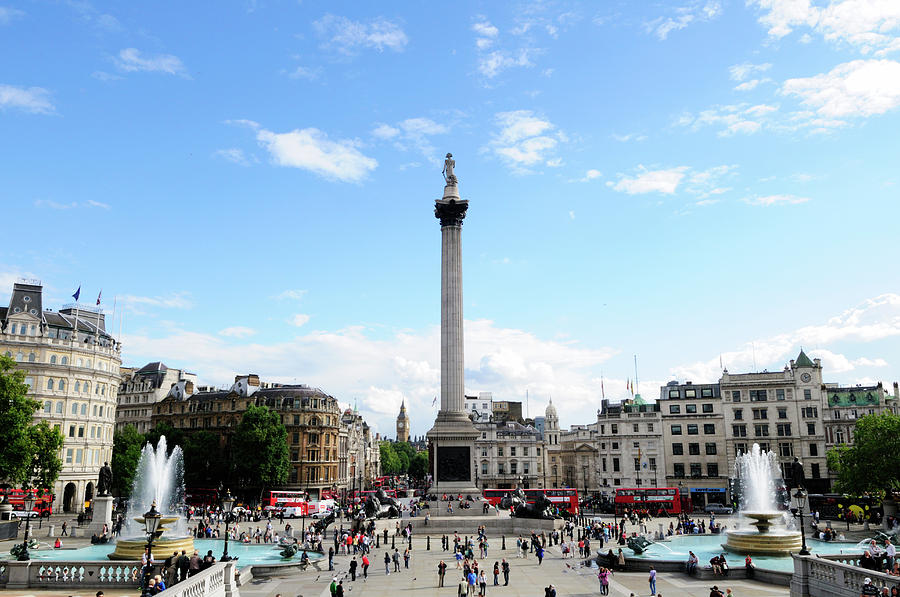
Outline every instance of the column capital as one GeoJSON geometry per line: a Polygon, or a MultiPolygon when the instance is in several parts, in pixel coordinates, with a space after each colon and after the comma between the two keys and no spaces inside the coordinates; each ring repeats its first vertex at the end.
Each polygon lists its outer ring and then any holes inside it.
{"type": "Polygon", "coordinates": [[[447,200],[443,199],[435,201],[435,217],[439,219],[442,227],[447,226],[461,226],[465,217],[468,206],[468,201],[451,199],[447,200]]]}

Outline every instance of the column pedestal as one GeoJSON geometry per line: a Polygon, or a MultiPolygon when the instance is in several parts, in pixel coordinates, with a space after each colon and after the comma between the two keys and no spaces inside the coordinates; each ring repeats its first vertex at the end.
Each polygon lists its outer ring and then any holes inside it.
{"type": "Polygon", "coordinates": [[[112,529],[113,497],[109,496],[95,497],[92,503],[93,512],[92,520],[87,528],[86,533],[99,535],[102,533],[104,524],[107,525],[107,532],[111,535],[112,529]]]}

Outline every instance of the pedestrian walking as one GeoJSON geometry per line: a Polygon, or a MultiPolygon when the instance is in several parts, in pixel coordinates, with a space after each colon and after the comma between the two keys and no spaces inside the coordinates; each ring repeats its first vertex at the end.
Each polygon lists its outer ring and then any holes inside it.
{"type": "Polygon", "coordinates": [[[478,577],[478,581],[480,592],[480,597],[485,597],[486,595],[487,578],[484,570],[481,570],[478,577]]]}
{"type": "Polygon", "coordinates": [[[467,580],[464,575],[458,584],[458,597],[467,597],[468,585],[467,580]]]}
{"type": "Polygon", "coordinates": [[[390,575],[390,562],[391,560],[389,555],[387,551],[386,553],[385,551],[384,560],[386,575],[390,575]]]}
{"type": "Polygon", "coordinates": [[[404,568],[408,569],[409,567],[409,562],[411,554],[410,553],[410,549],[407,547],[404,552],[403,556],[404,560],[404,568]]]}
{"type": "Polygon", "coordinates": [[[395,548],[393,555],[394,568],[394,572],[400,572],[400,557],[399,550],[395,548]]]}
{"type": "Polygon", "coordinates": [[[539,546],[538,546],[535,551],[540,566],[542,563],[542,561],[544,557],[544,551],[543,547],[539,546]]]}
{"type": "Polygon", "coordinates": [[[333,564],[334,554],[334,548],[330,546],[328,554],[328,570],[333,572],[334,568],[333,564]]]}
{"type": "Polygon", "coordinates": [[[598,573],[598,578],[600,582],[600,595],[609,595],[609,578],[610,572],[606,567],[601,567],[598,573]]]}
{"type": "Polygon", "coordinates": [[[649,577],[649,586],[651,595],[656,595],[656,582],[657,574],[654,566],[651,564],[650,568],[649,577]]]}
{"type": "Polygon", "coordinates": [[[336,597],[344,597],[344,590],[343,585],[341,580],[338,584],[336,591],[336,597]]]}
{"type": "Polygon", "coordinates": [[[354,555],[351,561],[349,567],[352,582],[356,580],[356,574],[358,563],[354,555]]]}
{"type": "Polygon", "coordinates": [[[333,577],[332,581],[329,586],[330,593],[331,597],[336,597],[337,589],[337,577],[333,577]]]}
{"type": "Polygon", "coordinates": [[[68,536],[67,529],[67,521],[64,521],[62,524],[62,529],[61,536],[68,536]]]}
{"type": "Polygon", "coordinates": [[[475,593],[475,586],[477,582],[477,578],[474,571],[470,570],[466,578],[467,580],[467,597],[474,597],[475,593]]]}
{"type": "Polygon", "coordinates": [[[495,586],[499,586],[499,572],[500,574],[499,562],[495,562],[493,568],[493,585],[495,586]]]}
{"type": "Polygon", "coordinates": [[[504,558],[502,561],[501,568],[504,578],[504,586],[508,586],[509,582],[510,566],[508,562],[504,558]]]}
{"type": "Polygon", "coordinates": [[[362,561],[363,579],[367,579],[370,562],[367,556],[368,555],[363,555],[362,561]]]}

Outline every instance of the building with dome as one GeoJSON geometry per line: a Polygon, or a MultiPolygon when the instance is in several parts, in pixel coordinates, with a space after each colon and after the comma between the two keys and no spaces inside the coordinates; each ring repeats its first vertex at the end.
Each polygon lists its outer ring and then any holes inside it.
{"type": "Polygon", "coordinates": [[[62,469],[53,490],[55,497],[54,512],[80,512],[94,497],[98,472],[103,463],[110,461],[112,453],[117,391],[120,381],[121,345],[106,329],[104,311],[98,307],[75,303],[66,305],[58,311],[42,308],[42,283],[38,280],[21,280],[14,283],[8,307],[0,307],[0,353],[13,358],[26,375],[25,381],[30,387],[28,395],[41,403],[42,407],[34,416],[34,421],[45,421],[61,432],[65,439],[61,451],[62,469]]]}
{"type": "Polygon", "coordinates": [[[405,399],[401,405],[400,411],[396,421],[396,437],[398,442],[409,442],[410,432],[410,422],[405,405],[405,399]]]}

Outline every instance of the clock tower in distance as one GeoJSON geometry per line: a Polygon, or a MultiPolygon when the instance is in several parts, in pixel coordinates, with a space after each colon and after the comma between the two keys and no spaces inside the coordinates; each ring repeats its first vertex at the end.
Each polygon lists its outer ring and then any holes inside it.
{"type": "Polygon", "coordinates": [[[397,441],[400,442],[409,442],[409,419],[405,405],[405,399],[401,405],[401,409],[396,421],[397,441]]]}

